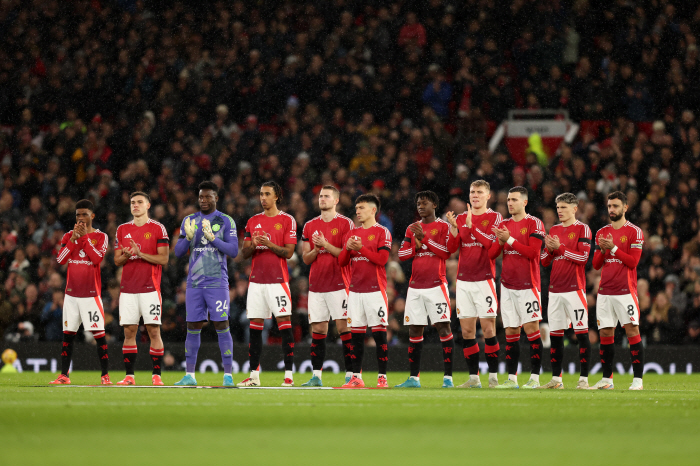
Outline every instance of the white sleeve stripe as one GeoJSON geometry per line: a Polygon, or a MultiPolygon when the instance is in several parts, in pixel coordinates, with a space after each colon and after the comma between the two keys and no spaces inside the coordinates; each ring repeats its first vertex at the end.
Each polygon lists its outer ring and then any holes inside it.
{"type": "Polygon", "coordinates": [[[431,245],[443,251],[448,252],[447,248],[444,246],[434,242],[431,238],[428,242],[431,245]]]}

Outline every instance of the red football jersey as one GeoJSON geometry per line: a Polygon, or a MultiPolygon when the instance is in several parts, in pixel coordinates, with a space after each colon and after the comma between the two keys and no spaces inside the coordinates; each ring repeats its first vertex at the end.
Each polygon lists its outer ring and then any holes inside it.
{"type": "MultiPolygon", "coordinates": [[[[169,238],[165,227],[155,220],[149,219],[145,224],[139,227],[132,221],[121,225],[117,228],[115,242],[115,249],[130,248],[132,239],[144,254],[157,255],[159,246],[169,246],[169,238]]],[[[121,291],[127,293],[148,293],[154,291],[160,292],[162,266],[158,264],[153,264],[133,255],[123,266],[121,282],[121,291]]]]}
{"type": "Polygon", "coordinates": [[[456,220],[459,227],[460,237],[460,252],[459,257],[458,280],[470,282],[482,281],[495,278],[495,260],[489,258],[488,252],[493,242],[497,240],[492,230],[493,226],[498,227],[502,220],[501,214],[488,208],[485,213],[478,215],[472,215],[472,227],[468,229],[465,225],[467,214],[465,213],[459,215],[456,220]]]}
{"type": "MultiPolygon", "coordinates": [[[[272,243],[283,247],[287,244],[297,244],[297,225],[294,217],[281,211],[276,215],[270,218],[263,213],[255,215],[248,220],[245,230],[245,241],[252,241],[252,233],[257,232],[266,234],[272,243]]],[[[264,284],[275,283],[285,283],[289,281],[287,263],[286,259],[278,256],[267,247],[261,245],[256,247],[252,257],[252,268],[249,282],[264,284]]]]}
{"type": "Polygon", "coordinates": [[[553,226],[550,230],[549,235],[558,237],[560,244],[559,249],[551,252],[546,248],[542,251],[541,257],[542,265],[546,267],[552,264],[549,292],[560,293],[581,290],[585,292],[586,284],[585,267],[589,257],[591,242],[591,232],[590,227],[576,220],[572,225],[565,227],[561,224],[553,226]]]}
{"type": "MultiPolygon", "coordinates": [[[[386,293],[387,282],[385,265],[381,266],[377,265],[369,260],[362,252],[354,251],[348,251],[350,256],[351,272],[350,292],[365,293],[380,291],[386,293]]],[[[343,245],[347,244],[348,239],[352,236],[358,237],[362,243],[364,250],[365,248],[371,253],[376,253],[382,250],[391,251],[392,238],[390,232],[384,227],[378,223],[368,228],[359,227],[354,229],[347,233],[343,240],[343,245]]]]}
{"type": "Polygon", "coordinates": [[[540,220],[527,214],[521,221],[517,222],[511,218],[505,219],[500,224],[506,227],[515,241],[512,246],[506,243],[502,247],[496,240],[491,249],[491,257],[495,258],[503,249],[503,257],[501,277],[501,283],[506,287],[513,290],[531,289],[535,288],[539,291],[541,287],[540,282],[540,262],[541,248],[545,233],[543,224],[540,220]]]}
{"type": "MultiPolygon", "coordinates": [[[[350,282],[350,272],[349,267],[340,267],[337,258],[324,249],[321,249],[310,268],[309,281],[309,290],[315,292],[330,292],[349,288],[350,282]]],[[[330,222],[326,222],[319,216],[307,222],[303,227],[302,240],[308,242],[312,250],[316,247],[311,239],[316,234],[322,234],[331,245],[343,249],[343,239],[348,232],[354,228],[352,220],[340,214],[336,215],[330,222]]]]}
{"type": "Polygon", "coordinates": [[[637,275],[636,268],[641,256],[644,239],[643,233],[640,228],[628,221],[620,228],[616,230],[611,224],[600,229],[596,235],[596,249],[594,257],[594,267],[599,269],[602,262],[602,269],[599,290],[599,294],[606,295],[615,295],[630,294],[637,295],[637,275]],[[607,237],[612,233],[613,241],[618,250],[614,253],[607,251],[604,255],[598,247],[600,237],[607,237]]]}
{"type": "Polygon", "coordinates": [[[100,265],[106,252],[108,244],[108,238],[106,234],[98,230],[78,238],[76,244],[70,240],[73,231],[71,230],[63,236],[57,258],[58,264],[68,264],[66,290],[66,294],[73,297],[94,297],[101,296],[101,276],[100,265]]]}
{"type": "Polygon", "coordinates": [[[458,238],[450,235],[450,224],[438,218],[434,222],[428,223],[418,222],[425,234],[422,243],[422,249],[416,250],[415,236],[409,227],[406,231],[404,240],[398,253],[400,260],[404,261],[413,258],[410,287],[420,289],[433,288],[446,282],[446,268],[445,261],[456,249],[458,238]]]}

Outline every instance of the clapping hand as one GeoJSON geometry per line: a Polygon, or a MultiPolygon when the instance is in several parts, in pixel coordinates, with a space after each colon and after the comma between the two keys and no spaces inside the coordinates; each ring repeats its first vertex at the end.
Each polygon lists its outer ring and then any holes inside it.
{"type": "Polygon", "coordinates": [[[598,241],[598,243],[601,249],[606,250],[612,250],[615,246],[613,239],[612,234],[609,234],[608,237],[601,237],[598,241]]]}
{"type": "Polygon", "coordinates": [[[492,229],[494,233],[497,237],[500,245],[504,245],[507,242],[511,235],[508,229],[504,227],[493,227],[492,229]]]}
{"type": "Polygon", "coordinates": [[[319,248],[325,248],[327,243],[327,241],[322,233],[317,233],[312,236],[312,240],[315,246],[319,248]]]}
{"type": "Polygon", "coordinates": [[[557,235],[554,236],[548,235],[545,238],[545,246],[551,251],[553,251],[559,249],[560,245],[561,245],[557,235]]]}

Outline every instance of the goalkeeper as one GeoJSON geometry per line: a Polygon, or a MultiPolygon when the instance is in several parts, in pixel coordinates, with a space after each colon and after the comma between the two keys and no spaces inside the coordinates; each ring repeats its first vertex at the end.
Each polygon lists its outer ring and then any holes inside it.
{"type": "Polygon", "coordinates": [[[227,260],[226,256],[235,257],[238,252],[238,240],[235,223],[231,217],[216,210],[218,186],[212,182],[206,181],[199,184],[199,196],[198,200],[200,211],[185,218],[181,227],[179,239],[175,247],[175,253],[178,258],[190,253],[186,295],[186,309],[187,335],[185,344],[186,358],[186,375],[174,385],[196,385],[195,370],[197,355],[201,341],[201,329],[208,320],[212,321],[217,332],[224,371],[223,386],[233,386],[232,369],[233,343],[229,327],[229,289],[227,260]]]}

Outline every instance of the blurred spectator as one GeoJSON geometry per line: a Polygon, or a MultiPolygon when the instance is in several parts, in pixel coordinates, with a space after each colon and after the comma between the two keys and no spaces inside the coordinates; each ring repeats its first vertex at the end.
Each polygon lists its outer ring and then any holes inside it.
{"type": "MultiPolygon", "coordinates": [[[[513,185],[526,185],[532,192],[527,212],[552,224],[557,221],[552,199],[561,192],[574,192],[580,199],[578,217],[595,231],[608,222],[604,196],[613,189],[625,190],[630,200],[628,218],[643,230],[646,240],[639,268],[640,302],[649,342],[691,339],[691,323],[700,321],[700,132],[696,115],[699,103],[697,2],[669,2],[676,8],[670,20],[666,9],[610,7],[609,2],[575,2],[547,17],[546,2],[468,2],[432,1],[419,8],[417,3],[337,2],[275,2],[194,3],[145,1],[132,11],[119,2],[44,2],[41,9],[31,2],[8,1],[0,4],[0,17],[6,19],[0,71],[0,279],[4,285],[0,302],[0,331],[31,338],[50,338],[52,321],[45,312],[65,285],[65,269],[54,261],[61,236],[75,223],[74,202],[87,197],[96,204],[94,224],[113,238],[117,225],[130,220],[128,193],[138,189],[150,193],[153,213],[176,241],[181,219],[196,210],[198,182],[211,178],[220,188],[220,209],[234,219],[239,229],[259,210],[258,192],[261,182],[274,179],[286,188],[281,208],[302,223],[318,215],[315,199],[320,185],[335,184],[341,191],[339,211],[352,217],[356,195],[372,191],[383,200],[379,221],[394,232],[395,241],[416,218],[413,195],[426,188],[437,192],[442,210],[465,211],[470,182],[483,177],[491,184],[491,208],[507,216],[505,191],[513,185]],[[510,108],[565,108],[582,128],[572,145],[563,144],[553,153],[531,154],[518,166],[505,146],[488,149],[489,139],[510,108]],[[34,336],[18,328],[23,321],[32,323],[34,336]]],[[[188,263],[173,258],[163,272],[162,295],[173,303],[163,312],[167,338],[180,340],[185,313],[182,285],[188,263]]],[[[230,261],[231,325],[237,341],[246,341],[245,300],[249,263],[230,261]]],[[[120,270],[113,267],[111,246],[101,267],[109,335],[119,339],[118,310],[120,270]]],[[[402,313],[405,287],[392,267],[392,315],[402,313]]],[[[291,287],[300,292],[294,312],[303,304],[304,266],[290,261],[291,287]]],[[[587,294],[594,309],[599,272],[589,270],[587,294]]],[[[392,335],[405,338],[401,319],[391,316],[392,335]]]]}

